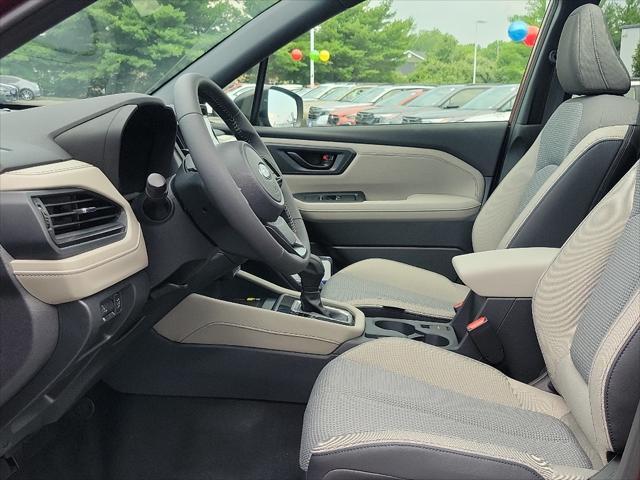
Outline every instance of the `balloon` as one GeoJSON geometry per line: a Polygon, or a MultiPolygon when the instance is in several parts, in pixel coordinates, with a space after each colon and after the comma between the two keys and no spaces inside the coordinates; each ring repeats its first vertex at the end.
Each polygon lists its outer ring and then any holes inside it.
{"type": "Polygon", "coordinates": [[[328,62],[330,58],[330,54],[329,51],[325,50],[321,50],[319,53],[319,59],[323,62],[328,62]]]}
{"type": "Polygon", "coordinates": [[[293,49],[290,53],[291,59],[296,62],[301,61],[303,57],[303,54],[301,50],[296,48],[297,49],[293,49]]]}
{"type": "Polygon", "coordinates": [[[309,54],[309,58],[313,61],[315,62],[319,61],[320,57],[320,53],[316,50],[312,50],[309,54]]]}
{"type": "Polygon", "coordinates": [[[539,32],[539,28],[536,26],[530,26],[529,25],[527,34],[523,41],[524,44],[530,47],[534,46],[538,36],[539,32]]]}
{"type": "Polygon", "coordinates": [[[509,25],[508,30],[508,35],[510,39],[516,42],[519,42],[524,40],[528,33],[528,26],[525,22],[521,21],[514,21],[509,25]]]}

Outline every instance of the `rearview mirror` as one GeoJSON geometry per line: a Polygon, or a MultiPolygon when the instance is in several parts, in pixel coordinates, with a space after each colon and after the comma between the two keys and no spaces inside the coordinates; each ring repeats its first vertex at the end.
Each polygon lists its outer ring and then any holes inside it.
{"type": "MultiPolygon", "coordinates": [[[[301,97],[294,93],[284,88],[276,86],[265,86],[260,107],[258,112],[257,125],[278,128],[297,127],[302,126],[303,114],[303,103],[301,97]]],[[[250,91],[239,95],[234,101],[241,111],[249,118],[253,102],[254,92],[250,91]]]]}

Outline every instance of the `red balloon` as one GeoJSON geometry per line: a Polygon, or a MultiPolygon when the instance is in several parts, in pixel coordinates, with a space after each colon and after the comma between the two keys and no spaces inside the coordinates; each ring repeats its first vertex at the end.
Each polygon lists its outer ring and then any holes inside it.
{"type": "Polygon", "coordinates": [[[303,54],[301,50],[296,48],[291,51],[290,54],[292,60],[297,62],[302,60],[303,56],[303,54]]]}
{"type": "Polygon", "coordinates": [[[524,44],[530,47],[533,47],[538,37],[539,33],[539,27],[535,26],[529,26],[528,29],[527,34],[523,41],[524,44]]]}

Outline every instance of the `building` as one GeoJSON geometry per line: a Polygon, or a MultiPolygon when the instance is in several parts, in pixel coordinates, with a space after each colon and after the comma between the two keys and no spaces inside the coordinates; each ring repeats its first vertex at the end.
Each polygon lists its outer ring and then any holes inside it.
{"type": "Polygon", "coordinates": [[[621,36],[620,56],[629,73],[633,76],[632,64],[634,54],[640,43],[640,24],[628,25],[622,27],[621,36]]]}
{"type": "Polygon", "coordinates": [[[416,68],[418,64],[425,60],[424,56],[410,50],[408,50],[403,53],[405,59],[405,63],[404,63],[397,69],[398,73],[403,75],[407,75],[413,72],[416,68]]]}

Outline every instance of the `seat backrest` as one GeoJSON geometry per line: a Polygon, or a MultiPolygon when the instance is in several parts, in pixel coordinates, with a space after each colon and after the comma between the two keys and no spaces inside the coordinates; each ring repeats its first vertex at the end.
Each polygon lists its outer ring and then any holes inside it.
{"type": "Polygon", "coordinates": [[[589,4],[578,8],[568,17],[560,39],[557,58],[557,71],[561,86],[569,94],[577,96],[561,104],[551,117],[532,146],[502,181],[487,201],[475,221],[472,238],[475,251],[517,247],[560,247],[594,206],[630,167],[637,158],[640,145],[640,103],[623,95],[630,89],[629,75],[618,55],[607,29],[602,12],[598,6],[589,4]]]}
{"type": "Polygon", "coordinates": [[[592,211],[566,242],[553,263],[540,280],[533,302],[534,323],[539,342],[552,383],[565,400],[574,418],[588,441],[605,461],[607,452],[619,452],[624,448],[636,408],[640,399],[640,161],[622,179],[592,211]]]}

